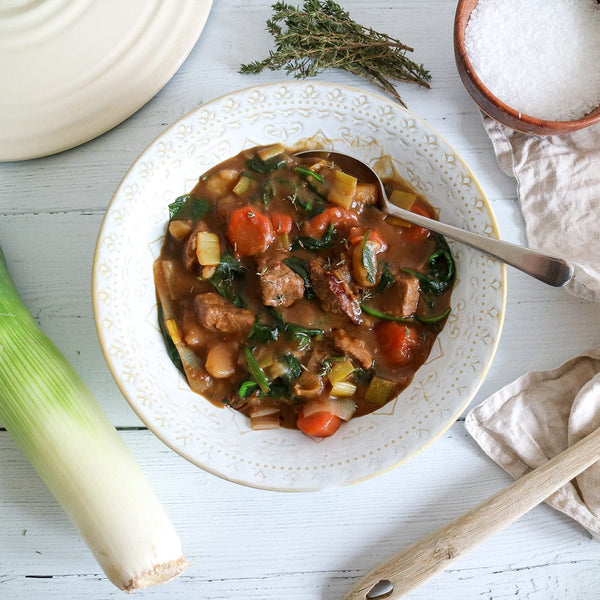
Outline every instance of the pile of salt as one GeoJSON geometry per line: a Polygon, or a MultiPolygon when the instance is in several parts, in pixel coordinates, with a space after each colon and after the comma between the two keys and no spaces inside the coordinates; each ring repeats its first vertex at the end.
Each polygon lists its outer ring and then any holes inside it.
{"type": "Polygon", "coordinates": [[[482,82],[497,98],[517,111],[532,117],[549,120],[566,121],[584,116],[600,104],[600,7],[597,0],[480,0],[471,15],[465,31],[465,45],[470,62],[482,82]]]}

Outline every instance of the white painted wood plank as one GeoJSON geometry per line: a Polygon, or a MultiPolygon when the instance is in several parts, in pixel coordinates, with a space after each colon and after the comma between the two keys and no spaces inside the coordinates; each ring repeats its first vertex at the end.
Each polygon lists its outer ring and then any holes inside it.
{"type": "MultiPolygon", "coordinates": [[[[223,481],[192,466],[167,449],[147,431],[129,431],[121,433],[150,479],[176,525],[188,554],[195,562],[179,580],[144,592],[144,597],[159,598],[334,600],[340,598],[355,580],[396,551],[452,519],[511,482],[509,477],[480,453],[459,422],[435,444],[410,461],[387,474],[349,488],[306,494],[281,494],[247,488],[223,481]]],[[[416,599],[502,598],[506,596],[539,600],[593,597],[588,594],[600,584],[598,546],[582,528],[547,506],[540,506],[409,596],[416,599]]],[[[90,600],[122,597],[101,573],[80,538],[6,433],[0,433],[0,509],[3,516],[0,534],[0,597],[23,600],[83,597],[90,600]]]]}
{"type": "MultiPolygon", "coordinates": [[[[203,472],[177,456],[148,431],[123,431],[123,436],[148,475],[173,518],[194,564],[177,582],[143,592],[145,597],[167,599],[337,600],[363,574],[396,551],[474,506],[510,482],[510,478],[480,452],[459,421],[440,439],[408,463],[380,477],[349,488],[313,494],[280,494],[240,487],[203,472]]],[[[93,323],[90,293],[91,267],[96,236],[111,195],[135,158],[168,125],[200,104],[231,91],[287,78],[283,71],[245,77],[237,72],[241,63],[265,57],[273,42],[263,27],[272,3],[262,0],[216,0],[206,28],[193,52],[168,85],[150,102],[117,128],[78,148],[36,161],[0,164],[0,242],[7,255],[16,284],[38,322],[72,362],[118,427],[141,425],[115,386],[101,354],[93,323]]],[[[523,244],[525,240],[514,180],[499,170],[479,114],[460,83],[454,64],[451,33],[456,0],[345,0],[341,3],[358,20],[415,46],[414,58],[428,67],[433,74],[432,90],[398,86],[409,108],[434,127],[454,147],[473,170],[495,211],[503,238],[523,244]]],[[[410,595],[410,599],[479,600],[578,600],[600,598],[600,556],[597,543],[568,518],[542,505],[410,595]]],[[[124,597],[103,576],[72,527],[4,430],[0,432],[0,598],[15,600],[111,599],[124,597]]],[[[551,368],[600,341],[600,312],[595,304],[577,300],[561,290],[552,290],[509,268],[508,306],[504,331],[493,366],[473,403],[480,401],[528,370],[551,368]]],[[[378,88],[343,72],[328,71],[318,78],[381,93],[378,88]]]]}

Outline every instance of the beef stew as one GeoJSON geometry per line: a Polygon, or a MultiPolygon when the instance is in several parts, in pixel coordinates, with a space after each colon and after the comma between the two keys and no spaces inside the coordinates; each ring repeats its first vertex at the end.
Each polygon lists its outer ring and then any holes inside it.
{"type": "MultiPolygon", "coordinates": [[[[185,376],[191,388],[216,405],[233,407],[249,417],[253,430],[279,427],[298,428],[309,436],[324,437],[333,434],[343,422],[379,409],[406,388],[428,355],[449,314],[456,265],[443,236],[384,214],[378,207],[378,189],[323,159],[294,157],[279,144],[248,149],[207,171],[190,193],[178,198],[169,206],[170,216],[163,248],[153,267],[159,310],[158,320],[172,359],[185,376]]],[[[402,178],[384,181],[392,200],[411,210],[435,218],[435,209],[402,178]]]]}

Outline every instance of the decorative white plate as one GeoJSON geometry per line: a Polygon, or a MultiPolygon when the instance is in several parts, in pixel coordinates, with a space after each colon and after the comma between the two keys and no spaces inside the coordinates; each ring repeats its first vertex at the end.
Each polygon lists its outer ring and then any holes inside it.
{"type": "Polygon", "coordinates": [[[228,408],[218,408],[191,391],[167,357],[157,323],[152,264],[160,249],[168,217],[168,204],[179,195],[190,191],[203,171],[250,146],[280,142],[290,148],[307,138],[322,146],[351,153],[383,168],[394,168],[433,201],[444,221],[482,234],[498,237],[493,213],[473,175],[453,149],[426,124],[391,100],[356,89],[333,84],[288,82],[254,87],[206,103],[171,126],[144,151],[121,182],[107,211],[97,242],[93,278],[93,300],[97,329],[106,360],[122,392],[144,423],[165,443],[193,463],[228,480],[270,490],[303,491],[354,483],[396,466],[414,455],[446,430],[465,409],[482,382],[495,353],[504,318],[506,287],[504,266],[471,249],[450,243],[457,262],[458,280],[452,298],[453,311],[428,360],[405,391],[378,412],[345,423],[333,437],[317,441],[292,430],[251,431],[244,416],[228,408]]]}
{"type": "Polygon", "coordinates": [[[148,101],[169,81],[193,48],[207,20],[213,0],[1,0],[0,6],[0,161],[28,159],[55,153],[83,143],[107,131],[131,115],[148,101]]]}

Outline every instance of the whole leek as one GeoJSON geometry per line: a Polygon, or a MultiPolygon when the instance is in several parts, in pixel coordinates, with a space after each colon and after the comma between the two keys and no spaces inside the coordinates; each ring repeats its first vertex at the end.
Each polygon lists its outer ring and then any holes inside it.
{"type": "Polygon", "coordinates": [[[182,553],[180,540],[162,506],[134,458],[109,420],[71,365],[39,328],[20,298],[8,274],[5,258],[0,247],[0,419],[77,528],[107,576],[118,588],[128,591],[165,582],[179,575],[189,565],[182,553]]]}

